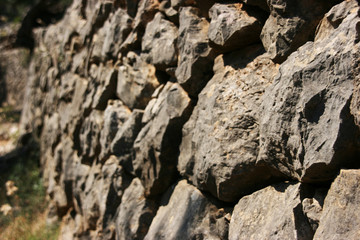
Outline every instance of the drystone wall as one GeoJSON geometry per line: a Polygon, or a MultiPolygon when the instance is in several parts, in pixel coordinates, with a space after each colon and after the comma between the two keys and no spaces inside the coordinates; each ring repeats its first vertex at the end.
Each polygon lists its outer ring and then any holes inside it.
{"type": "Polygon", "coordinates": [[[62,219],[61,239],[323,239],[358,239],[360,222],[360,93],[359,66],[360,27],[359,4],[354,0],[245,0],[241,1],[185,0],[75,0],[60,22],[34,31],[36,46],[33,53],[22,121],[23,131],[32,133],[41,142],[41,161],[44,179],[51,202],[49,220],[62,219]]]}

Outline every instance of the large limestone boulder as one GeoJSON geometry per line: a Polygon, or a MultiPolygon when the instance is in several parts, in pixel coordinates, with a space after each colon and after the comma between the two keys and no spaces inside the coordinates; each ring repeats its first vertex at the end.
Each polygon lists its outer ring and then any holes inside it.
{"type": "MultiPolygon", "coordinates": [[[[263,113],[260,123],[260,150],[258,163],[266,163],[281,171],[287,175],[305,182],[312,182],[327,181],[333,179],[340,168],[348,166],[358,166],[359,152],[359,129],[355,126],[353,117],[350,113],[350,103],[354,88],[354,71],[357,60],[354,53],[358,51],[360,45],[356,43],[356,24],[359,20],[357,12],[359,8],[356,1],[350,1],[346,4],[351,10],[349,15],[345,10],[345,15],[337,21],[337,27],[325,25],[320,25],[319,32],[325,34],[314,42],[310,42],[301,47],[297,52],[293,54],[280,67],[279,72],[272,85],[266,89],[261,108],[263,113]]],[[[344,3],[334,7],[333,12],[344,8],[344,3]]]]}
{"type": "Polygon", "coordinates": [[[152,222],[148,232],[144,239],[147,240],[157,239],[161,240],[190,239],[227,239],[227,228],[229,223],[230,217],[223,209],[219,209],[213,204],[196,188],[192,185],[188,184],[186,180],[181,180],[176,186],[167,205],[161,206],[152,222]]]}
{"type": "Polygon", "coordinates": [[[180,173],[185,176],[200,189],[208,191],[223,201],[236,201],[242,196],[257,189],[264,184],[268,184],[272,177],[278,175],[264,165],[257,165],[256,161],[259,150],[259,122],[262,115],[260,106],[265,88],[272,82],[272,78],[277,72],[277,67],[266,54],[262,55],[263,51],[261,47],[255,46],[239,52],[219,56],[214,67],[215,74],[200,94],[198,102],[189,120],[184,126],[178,166],[180,173]],[[231,65],[227,65],[230,61],[231,65]]]}
{"type": "Polygon", "coordinates": [[[133,162],[133,167],[136,174],[141,180],[144,186],[146,195],[156,195],[165,191],[173,182],[176,178],[176,166],[179,149],[178,149],[181,139],[181,129],[184,123],[189,117],[192,106],[190,99],[187,94],[179,84],[168,82],[163,88],[159,95],[151,101],[145,110],[143,120],[145,119],[145,115],[149,116],[148,121],[137,136],[134,144],[134,148],[136,156],[133,162]]]}
{"type": "Polygon", "coordinates": [[[360,193],[359,189],[360,175],[360,170],[341,170],[339,175],[332,184],[330,189],[325,199],[322,216],[321,215],[319,227],[315,234],[314,239],[357,239],[359,236],[360,214],[359,216],[360,193]]]}

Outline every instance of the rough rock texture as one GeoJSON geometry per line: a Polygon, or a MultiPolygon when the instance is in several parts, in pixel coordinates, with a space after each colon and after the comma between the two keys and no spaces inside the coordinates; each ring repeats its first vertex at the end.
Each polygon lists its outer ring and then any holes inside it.
{"type": "Polygon", "coordinates": [[[123,58],[124,64],[118,68],[118,79],[116,93],[119,98],[130,108],[137,108],[144,109],[151,98],[153,92],[159,84],[158,80],[155,74],[156,70],[153,65],[148,64],[133,52],[129,52],[127,58],[123,58]]]}
{"type": "Polygon", "coordinates": [[[325,199],[323,210],[320,220],[319,226],[315,234],[314,239],[356,239],[359,235],[359,231],[358,227],[360,223],[359,213],[359,209],[358,207],[360,199],[359,185],[360,179],[360,170],[341,170],[339,175],[332,184],[330,189],[325,199]]]}
{"type": "Polygon", "coordinates": [[[235,207],[232,216],[229,229],[229,240],[244,239],[312,239],[313,232],[307,220],[302,211],[301,200],[301,183],[296,184],[281,184],[273,185],[252,194],[241,199],[235,207]]]}
{"type": "Polygon", "coordinates": [[[259,19],[253,16],[250,16],[246,11],[242,9],[243,5],[239,3],[234,4],[215,4],[209,11],[211,20],[208,32],[209,39],[215,46],[213,47],[218,47],[226,51],[233,50],[236,48],[240,48],[253,43],[259,42],[259,38],[262,26],[259,19]]]}
{"type": "Polygon", "coordinates": [[[207,34],[209,26],[209,22],[205,19],[198,16],[199,12],[198,8],[189,7],[181,8],[179,19],[180,24],[179,31],[178,47],[179,49],[179,62],[175,74],[178,81],[190,95],[195,95],[204,87],[206,83],[211,77],[211,73],[213,58],[212,50],[209,45],[209,40],[207,34]]]}
{"type": "Polygon", "coordinates": [[[177,52],[176,45],[178,33],[177,27],[172,22],[165,20],[161,13],[157,13],[154,18],[146,27],[144,38],[142,40],[142,51],[144,54],[147,61],[148,62],[154,65],[159,69],[164,70],[169,67],[176,66],[177,62],[177,52]]]}
{"type": "MultiPolygon", "coordinates": [[[[332,180],[340,167],[354,167],[359,166],[358,160],[360,151],[359,138],[360,134],[359,129],[354,123],[354,118],[350,113],[350,103],[354,88],[354,70],[358,63],[355,53],[360,48],[356,41],[356,24],[360,19],[357,13],[357,4],[348,2],[347,6],[351,14],[345,12],[343,18],[339,18],[337,27],[327,30],[327,35],[306,44],[293,54],[280,66],[279,73],[270,87],[266,89],[262,106],[263,116],[260,121],[261,149],[258,162],[266,162],[289,176],[308,182],[332,180]]],[[[319,30],[324,36],[324,25],[320,25],[319,30]]],[[[343,4],[335,7],[332,11],[344,8],[343,4]]]]}
{"type": "Polygon", "coordinates": [[[187,94],[179,84],[168,82],[163,88],[157,98],[153,99],[145,110],[143,122],[146,118],[147,122],[138,135],[134,144],[135,156],[133,163],[135,174],[141,179],[144,186],[146,195],[156,195],[165,191],[176,178],[176,169],[178,150],[178,146],[181,140],[181,128],[189,116],[192,107],[191,102],[187,94]]]}
{"type": "Polygon", "coordinates": [[[269,53],[274,61],[278,62],[282,62],[293,52],[302,45],[313,38],[316,27],[323,16],[330,8],[335,1],[314,1],[308,0],[304,1],[296,0],[267,0],[270,11],[270,15],[263,28],[261,34],[261,39],[265,48],[269,53]]]}
{"type": "Polygon", "coordinates": [[[215,74],[200,94],[198,102],[189,120],[183,128],[183,140],[181,144],[178,168],[181,174],[186,176],[197,186],[201,189],[209,191],[220,199],[226,201],[236,201],[239,197],[252,191],[256,188],[269,183],[271,177],[279,175],[263,165],[257,165],[256,161],[259,150],[259,122],[261,111],[260,106],[265,88],[271,83],[273,77],[277,72],[277,67],[266,54],[260,55],[263,51],[258,45],[239,52],[220,56],[216,60],[214,70],[215,74]],[[231,61],[231,65],[227,65],[229,59],[239,59],[235,61],[231,61]],[[233,191],[234,187],[238,191],[233,191]]]}
{"type": "Polygon", "coordinates": [[[61,239],[314,239],[355,239],[358,234],[358,170],[342,170],[359,168],[360,149],[359,12],[359,4],[356,0],[337,1],[245,0],[239,1],[172,0],[75,0],[60,21],[43,28],[34,28],[33,35],[36,43],[31,57],[21,128],[23,133],[39,141],[44,181],[50,200],[49,221],[62,220],[61,239]]]}
{"type": "Polygon", "coordinates": [[[144,239],[150,240],[151,239],[227,239],[227,232],[224,233],[223,228],[227,228],[229,217],[225,212],[224,209],[219,209],[208,200],[200,191],[183,180],[178,183],[175,188],[167,205],[160,207],[153,221],[147,234],[144,239]]]}
{"type": "Polygon", "coordinates": [[[123,203],[118,210],[116,224],[118,226],[120,226],[116,228],[117,235],[116,239],[143,239],[147,232],[155,214],[157,209],[157,204],[152,200],[146,199],[144,195],[145,191],[139,179],[135,177],[130,186],[126,190],[122,199],[123,203]]]}

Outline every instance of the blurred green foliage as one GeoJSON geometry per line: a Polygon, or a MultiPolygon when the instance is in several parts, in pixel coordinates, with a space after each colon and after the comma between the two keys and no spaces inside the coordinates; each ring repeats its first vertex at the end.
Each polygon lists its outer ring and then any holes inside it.
{"type": "MultiPolygon", "coordinates": [[[[0,23],[3,22],[21,22],[24,17],[31,7],[39,3],[42,0],[0,0],[0,23]]],[[[46,0],[46,1],[63,6],[68,6],[71,4],[72,0],[46,0]]]]}

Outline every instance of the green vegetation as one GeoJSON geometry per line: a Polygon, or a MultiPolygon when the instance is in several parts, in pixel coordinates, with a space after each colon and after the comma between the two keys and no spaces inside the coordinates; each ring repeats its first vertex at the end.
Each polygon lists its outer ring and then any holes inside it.
{"type": "Polygon", "coordinates": [[[8,173],[1,173],[0,178],[0,205],[9,204],[13,210],[7,215],[0,213],[0,239],[25,239],[29,240],[42,239],[57,239],[59,232],[59,225],[50,226],[46,226],[46,215],[45,211],[47,207],[47,203],[45,197],[45,189],[44,189],[38,164],[38,155],[35,151],[31,151],[27,156],[20,157],[15,165],[13,165],[8,173]],[[6,190],[5,183],[10,180],[13,181],[18,189],[12,196],[6,196],[6,190]]]}
{"type": "MultiPolygon", "coordinates": [[[[4,211],[0,212],[0,239],[15,240],[21,239],[28,240],[57,239],[60,231],[58,224],[47,226],[46,221],[46,212],[47,206],[46,195],[46,191],[43,185],[39,163],[39,150],[34,143],[30,145],[34,147],[15,150],[4,157],[0,161],[4,161],[8,157],[5,171],[1,164],[0,171],[0,210],[4,205],[10,209],[5,215],[4,211]],[[11,189],[18,188],[9,195],[9,185],[5,187],[8,182],[15,184],[11,189]]],[[[4,124],[6,121],[14,121],[18,120],[18,116],[11,115],[12,110],[5,108],[1,108],[0,114],[1,118],[0,124],[4,124]]]]}
{"type": "Polygon", "coordinates": [[[6,122],[15,123],[20,121],[21,112],[19,111],[14,110],[12,106],[5,106],[0,108],[0,124],[6,122]]]}
{"type": "Polygon", "coordinates": [[[21,21],[31,6],[35,5],[40,0],[1,0],[0,7],[1,7],[0,14],[5,19],[2,19],[6,21],[17,22],[21,22],[21,21]]]}
{"type": "MultiPolygon", "coordinates": [[[[0,21],[7,22],[21,22],[30,8],[40,2],[40,0],[1,0],[0,5],[0,21]]],[[[53,1],[53,2],[62,6],[68,6],[73,1],[71,0],[50,0],[50,2],[53,1]]]]}

